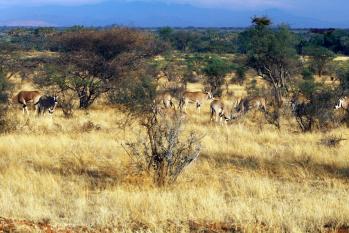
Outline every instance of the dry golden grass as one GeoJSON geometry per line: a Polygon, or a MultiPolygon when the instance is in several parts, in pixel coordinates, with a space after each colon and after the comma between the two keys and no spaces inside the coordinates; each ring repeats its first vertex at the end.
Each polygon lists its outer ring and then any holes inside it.
{"type": "Polygon", "coordinates": [[[349,57],[347,56],[338,56],[333,60],[336,61],[348,61],[349,59],[349,57]]]}
{"type": "MultiPolygon", "coordinates": [[[[154,187],[150,179],[135,174],[130,159],[121,147],[121,142],[134,138],[143,130],[135,124],[125,130],[118,129],[117,122],[123,115],[115,109],[104,107],[87,112],[77,111],[73,119],[65,119],[59,110],[51,117],[47,116],[40,118],[22,116],[20,110],[14,109],[12,115],[18,117],[19,122],[15,132],[0,136],[0,212],[2,217],[39,221],[46,218],[55,225],[109,226],[124,232],[146,229],[152,232],[190,232],[189,221],[200,222],[230,223],[240,227],[247,232],[305,232],[324,231],[324,225],[339,226],[349,222],[349,183],[349,143],[345,140],[338,148],[329,148],[318,144],[324,133],[316,133],[298,134],[286,120],[280,132],[271,126],[252,119],[254,114],[225,127],[209,123],[208,105],[206,102],[201,115],[195,113],[194,106],[189,107],[190,116],[185,125],[186,130],[194,130],[203,136],[203,150],[198,160],[188,167],[175,185],[167,188],[154,187]]],[[[329,133],[349,138],[348,128],[341,128],[329,133]]]]}

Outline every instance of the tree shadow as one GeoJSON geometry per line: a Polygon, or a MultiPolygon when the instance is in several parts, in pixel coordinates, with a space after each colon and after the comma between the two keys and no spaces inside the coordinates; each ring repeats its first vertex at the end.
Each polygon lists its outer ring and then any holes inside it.
{"type": "Polygon", "coordinates": [[[254,172],[259,171],[263,174],[271,177],[278,178],[283,180],[287,179],[291,180],[300,179],[304,178],[304,174],[316,178],[323,177],[341,179],[346,181],[349,177],[349,166],[339,166],[335,164],[327,164],[319,163],[315,161],[309,156],[305,156],[302,158],[287,159],[283,160],[280,157],[271,159],[257,158],[253,156],[244,156],[236,154],[222,154],[218,156],[213,157],[206,154],[202,154],[201,157],[209,160],[213,160],[217,166],[231,166],[239,170],[245,170],[254,172]],[[304,171],[305,172],[300,172],[300,169],[304,171]]]}

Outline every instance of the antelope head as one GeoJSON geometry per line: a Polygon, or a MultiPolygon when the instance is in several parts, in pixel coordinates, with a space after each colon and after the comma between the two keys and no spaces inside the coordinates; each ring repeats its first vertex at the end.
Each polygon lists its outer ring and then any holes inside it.
{"type": "Polygon", "coordinates": [[[51,106],[48,110],[49,113],[52,114],[53,114],[54,111],[58,103],[58,97],[55,93],[53,96],[53,98],[54,104],[52,108],[51,106]]]}
{"type": "Polygon", "coordinates": [[[338,100],[338,104],[336,105],[335,106],[336,111],[337,110],[343,107],[344,107],[344,103],[347,99],[347,97],[343,97],[338,100]]]}

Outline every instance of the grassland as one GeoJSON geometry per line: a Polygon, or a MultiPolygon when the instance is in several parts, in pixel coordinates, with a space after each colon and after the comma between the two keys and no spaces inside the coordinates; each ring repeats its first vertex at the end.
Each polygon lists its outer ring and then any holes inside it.
{"type": "MultiPolygon", "coordinates": [[[[344,126],[329,132],[300,133],[294,120],[284,117],[280,131],[268,124],[261,113],[249,113],[241,119],[223,127],[209,122],[208,103],[203,106],[201,114],[196,113],[193,106],[189,106],[189,113],[184,127],[187,132],[194,131],[204,136],[202,140],[203,149],[199,158],[185,170],[174,185],[164,188],[159,188],[153,185],[151,178],[137,173],[131,159],[122,148],[121,143],[143,135],[143,130],[136,122],[124,129],[119,127],[120,121],[126,116],[119,110],[98,102],[88,111],[76,110],[73,118],[66,119],[60,109],[56,111],[53,117],[47,116],[39,118],[32,113],[29,117],[21,114],[20,106],[11,106],[10,118],[14,124],[14,131],[0,136],[0,226],[2,217],[10,219],[24,219],[36,222],[49,222],[53,225],[63,228],[67,226],[81,226],[96,230],[119,232],[280,232],[344,232],[349,229],[349,141],[342,141],[338,147],[330,147],[320,144],[321,139],[330,135],[336,135],[349,139],[349,130],[344,126]]],[[[35,89],[31,82],[21,82],[13,78],[17,90],[24,89],[35,89]]],[[[242,96],[247,94],[242,86],[230,85],[229,89],[235,96],[242,96]]],[[[203,86],[189,83],[188,88],[192,90],[201,90],[203,86]]],[[[28,232],[28,229],[17,229],[17,232],[28,232]]]]}
{"type": "MultiPolygon", "coordinates": [[[[60,111],[56,112],[52,119],[48,116],[41,118],[21,116],[20,109],[12,109],[13,118],[18,118],[17,130],[12,133],[0,136],[0,212],[2,217],[38,221],[46,220],[57,226],[78,225],[97,228],[112,227],[115,232],[148,231],[155,232],[183,232],[194,231],[193,224],[227,224],[236,227],[245,232],[324,232],[328,226],[335,228],[349,223],[349,198],[348,194],[349,162],[349,143],[344,140],[339,147],[331,148],[319,144],[320,139],[329,134],[348,136],[349,130],[345,127],[325,134],[319,132],[303,134],[297,133],[292,122],[285,121],[281,132],[250,115],[245,118],[226,127],[209,123],[208,104],[206,104],[201,115],[190,109],[191,114],[185,126],[186,130],[194,130],[203,136],[203,150],[198,160],[186,169],[175,185],[165,188],[156,188],[148,177],[137,175],[130,159],[122,148],[121,143],[142,134],[142,129],[135,124],[124,131],[116,126],[123,114],[117,110],[109,107],[96,108],[89,111],[76,111],[73,119],[65,119],[60,111]]],[[[263,117],[257,113],[257,118],[263,117]]]]}

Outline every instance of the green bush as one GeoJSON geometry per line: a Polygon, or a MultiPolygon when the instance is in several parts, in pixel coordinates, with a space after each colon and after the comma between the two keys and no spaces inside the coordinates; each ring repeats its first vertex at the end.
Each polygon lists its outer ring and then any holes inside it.
{"type": "Polygon", "coordinates": [[[5,76],[1,71],[0,74],[0,132],[4,132],[8,130],[7,111],[8,113],[8,93],[12,86],[7,80],[5,76]]]}

